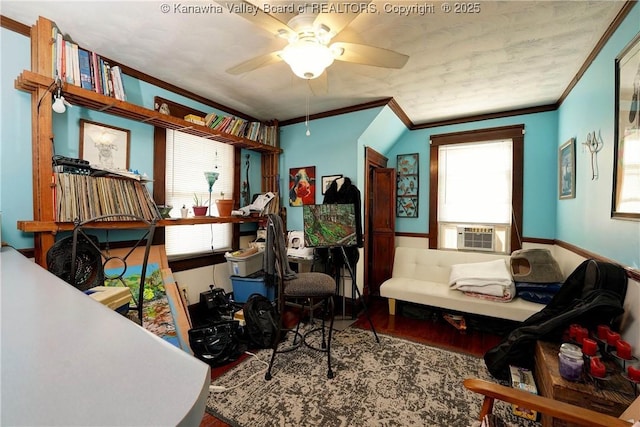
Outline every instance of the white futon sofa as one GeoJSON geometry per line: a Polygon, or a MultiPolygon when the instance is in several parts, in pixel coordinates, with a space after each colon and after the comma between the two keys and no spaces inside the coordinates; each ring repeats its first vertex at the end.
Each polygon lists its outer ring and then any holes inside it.
{"type": "Polygon", "coordinates": [[[449,280],[452,265],[456,264],[473,263],[491,261],[498,259],[504,259],[509,270],[509,255],[502,255],[477,252],[464,252],[406,247],[396,247],[392,276],[380,286],[380,296],[388,298],[390,315],[395,315],[397,300],[421,304],[458,312],[467,313],[517,321],[523,321],[533,314],[541,310],[545,305],[527,301],[517,297],[508,302],[501,302],[483,299],[466,295],[462,291],[449,288],[449,280]]]}

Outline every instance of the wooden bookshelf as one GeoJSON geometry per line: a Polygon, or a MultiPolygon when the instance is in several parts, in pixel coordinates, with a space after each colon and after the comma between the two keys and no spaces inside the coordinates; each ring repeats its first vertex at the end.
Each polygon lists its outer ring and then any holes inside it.
{"type": "MultiPolygon", "coordinates": [[[[175,130],[239,147],[263,153],[275,153],[279,154],[283,151],[277,147],[264,144],[245,138],[217,131],[202,125],[192,123],[180,118],[168,115],[127,102],[123,101],[76,86],[63,82],[63,91],[65,99],[71,104],[141,122],[162,128],[175,130]]],[[[15,87],[22,90],[34,92],[39,88],[47,88],[53,83],[53,79],[25,69],[18,77],[15,82],[15,87]]]]}
{"type": "MultiPolygon", "coordinates": [[[[160,227],[186,225],[214,224],[227,223],[239,224],[246,223],[256,223],[264,219],[261,217],[241,217],[237,216],[223,217],[202,216],[202,217],[167,219],[158,220],[155,226],[160,227]]],[[[69,222],[39,221],[20,220],[17,224],[21,231],[32,233],[54,233],[64,231],[72,231],[75,225],[69,222]]],[[[140,228],[140,222],[132,221],[104,221],[85,226],[87,229],[93,227],[103,229],[115,229],[140,228]]]]}
{"type": "MultiPolygon", "coordinates": [[[[46,268],[46,254],[55,242],[55,232],[73,229],[74,224],[55,222],[54,199],[51,183],[53,151],[51,141],[53,136],[52,127],[52,97],[49,90],[53,82],[52,53],[53,40],[52,33],[54,23],[42,16],[31,28],[31,70],[24,70],[15,80],[15,88],[31,92],[32,114],[32,144],[33,220],[19,220],[16,227],[21,231],[34,233],[35,262],[46,268]]],[[[283,152],[280,148],[264,144],[245,138],[225,133],[153,110],[63,82],[63,92],[66,100],[75,105],[148,124],[155,127],[175,130],[261,153],[262,173],[261,192],[270,191],[278,193],[279,155],[283,152]]],[[[159,220],[158,226],[186,225],[218,223],[232,223],[257,222],[260,218],[228,217],[197,217],[185,219],[159,220]]],[[[140,224],[125,222],[109,222],[108,228],[135,228],[140,224]]]]}

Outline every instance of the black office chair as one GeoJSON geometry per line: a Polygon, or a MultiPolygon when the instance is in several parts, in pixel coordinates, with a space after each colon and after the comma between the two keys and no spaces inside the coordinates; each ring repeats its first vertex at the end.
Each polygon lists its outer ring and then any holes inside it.
{"type": "Polygon", "coordinates": [[[277,306],[279,314],[279,328],[274,341],[272,355],[265,379],[269,381],[272,377],[271,371],[276,354],[294,350],[302,343],[316,350],[327,352],[327,376],[330,380],[334,375],[331,366],[331,356],[330,352],[334,318],[334,297],[336,290],[335,280],[329,275],[317,272],[296,273],[291,270],[286,253],[287,247],[282,219],[277,215],[269,213],[267,224],[267,236],[265,249],[264,268],[268,281],[270,277],[275,279],[277,287],[277,306]],[[324,314],[322,318],[322,326],[308,331],[303,335],[299,332],[300,320],[295,330],[285,329],[283,323],[283,315],[285,307],[288,301],[298,303],[302,300],[301,308],[303,312],[308,303],[309,310],[313,310],[313,300],[323,300],[324,314]],[[306,341],[311,334],[319,332],[322,334],[322,340],[321,347],[314,347],[306,341]],[[294,333],[293,345],[280,349],[282,333],[294,333]],[[330,321],[327,334],[326,330],[326,318],[328,314],[330,321]]]}

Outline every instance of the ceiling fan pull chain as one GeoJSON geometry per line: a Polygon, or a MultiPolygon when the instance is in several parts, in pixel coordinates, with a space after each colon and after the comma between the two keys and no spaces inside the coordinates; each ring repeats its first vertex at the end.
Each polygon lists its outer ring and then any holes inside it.
{"type": "Polygon", "coordinates": [[[309,121],[309,96],[307,93],[306,100],[306,118],[305,122],[306,128],[306,136],[310,136],[309,121]]]}

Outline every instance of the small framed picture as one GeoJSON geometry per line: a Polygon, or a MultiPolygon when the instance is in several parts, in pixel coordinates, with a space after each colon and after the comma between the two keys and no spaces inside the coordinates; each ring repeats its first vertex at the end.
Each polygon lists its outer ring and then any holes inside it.
{"type": "Polygon", "coordinates": [[[344,176],[341,174],[339,174],[337,175],[322,176],[322,195],[324,195],[330,186],[333,181],[344,176]]]}
{"type": "Polygon", "coordinates": [[[129,166],[129,154],[130,134],[129,130],[81,119],[80,122],[80,138],[79,157],[88,161],[93,166],[100,168],[122,170],[128,170],[129,166]]]}
{"type": "Polygon", "coordinates": [[[575,181],[576,177],[575,168],[575,138],[572,138],[560,146],[558,159],[559,175],[558,179],[559,181],[559,199],[564,199],[575,198],[575,181]]]}

